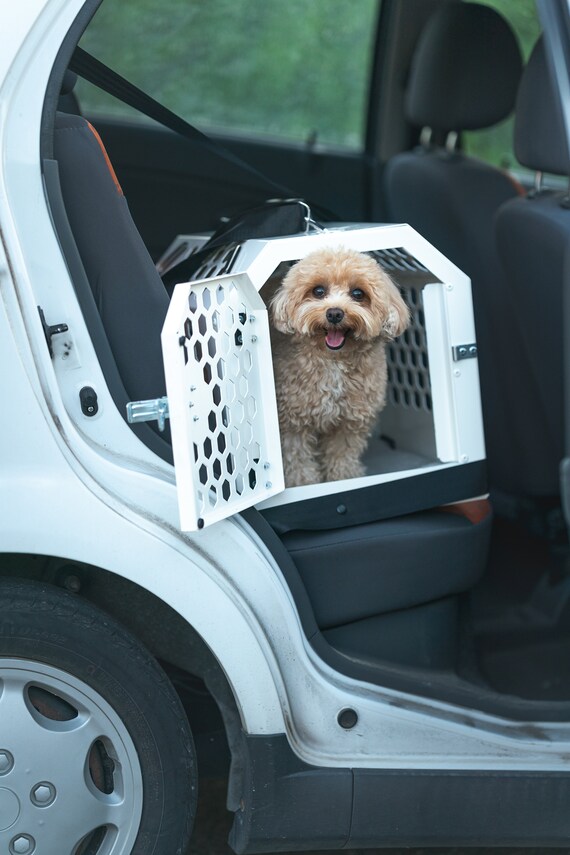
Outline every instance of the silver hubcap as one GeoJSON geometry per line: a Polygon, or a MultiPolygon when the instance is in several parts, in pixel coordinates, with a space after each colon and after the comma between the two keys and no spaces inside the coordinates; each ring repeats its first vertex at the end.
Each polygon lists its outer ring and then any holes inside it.
{"type": "Polygon", "coordinates": [[[0,851],[16,855],[96,855],[130,855],[137,835],[142,809],[142,776],[136,749],[121,719],[109,704],[92,688],[72,675],[41,663],[16,659],[0,659],[0,851]]]}

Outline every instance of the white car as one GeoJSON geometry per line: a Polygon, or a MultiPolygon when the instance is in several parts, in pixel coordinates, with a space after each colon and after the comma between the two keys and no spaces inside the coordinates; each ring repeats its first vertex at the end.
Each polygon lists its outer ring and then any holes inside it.
{"type": "Polygon", "coordinates": [[[570,211],[565,181],[570,171],[570,4],[565,0],[479,4],[458,0],[283,3],[96,0],[26,0],[0,10],[0,498],[0,852],[18,855],[183,855],[190,841],[206,754],[202,737],[219,726],[228,755],[227,806],[234,816],[229,845],[238,853],[322,849],[461,845],[567,847],[570,836],[570,646],[564,377],[570,211]],[[389,399],[365,454],[365,477],[284,488],[264,286],[277,268],[325,245],[370,252],[389,270],[411,309],[411,327],[388,347],[389,399]],[[306,201],[264,204],[275,196],[306,201]]]}

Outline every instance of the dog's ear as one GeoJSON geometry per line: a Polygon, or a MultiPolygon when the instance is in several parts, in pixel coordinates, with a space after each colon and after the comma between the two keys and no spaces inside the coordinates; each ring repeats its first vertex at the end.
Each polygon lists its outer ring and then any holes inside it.
{"type": "Polygon", "coordinates": [[[287,294],[282,285],[275,293],[270,302],[270,314],[273,325],[277,330],[283,333],[293,333],[287,308],[288,304],[287,294]]]}
{"type": "Polygon", "coordinates": [[[391,339],[398,337],[408,326],[410,319],[410,315],[409,310],[402,297],[398,288],[394,283],[390,283],[390,297],[388,313],[383,324],[383,333],[391,339]]]}

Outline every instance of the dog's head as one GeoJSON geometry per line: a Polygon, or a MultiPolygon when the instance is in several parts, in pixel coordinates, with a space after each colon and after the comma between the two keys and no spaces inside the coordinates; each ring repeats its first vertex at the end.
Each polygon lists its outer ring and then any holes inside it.
{"type": "Polygon", "coordinates": [[[398,289],[389,276],[371,256],[346,248],[326,248],[309,254],[291,267],[271,302],[271,318],[276,329],[285,334],[311,336],[317,345],[337,352],[347,344],[373,340],[379,337],[391,339],[401,334],[408,325],[409,313],[398,289]]]}

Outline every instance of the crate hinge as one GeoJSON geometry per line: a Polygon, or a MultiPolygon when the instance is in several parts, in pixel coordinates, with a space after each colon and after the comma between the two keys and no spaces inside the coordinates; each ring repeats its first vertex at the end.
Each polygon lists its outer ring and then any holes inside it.
{"type": "Polygon", "coordinates": [[[452,354],[454,362],[477,357],[477,346],[474,342],[469,344],[461,344],[452,347],[452,354]]]}

